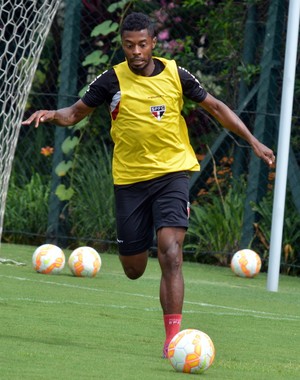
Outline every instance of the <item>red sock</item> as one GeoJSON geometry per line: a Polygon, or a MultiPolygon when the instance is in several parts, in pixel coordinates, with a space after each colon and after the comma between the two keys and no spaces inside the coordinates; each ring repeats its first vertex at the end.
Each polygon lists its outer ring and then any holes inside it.
{"type": "Polygon", "coordinates": [[[165,327],[166,337],[164,345],[164,350],[166,350],[170,342],[175,335],[180,331],[182,318],[182,314],[167,314],[163,316],[164,318],[164,323],[165,327]]]}

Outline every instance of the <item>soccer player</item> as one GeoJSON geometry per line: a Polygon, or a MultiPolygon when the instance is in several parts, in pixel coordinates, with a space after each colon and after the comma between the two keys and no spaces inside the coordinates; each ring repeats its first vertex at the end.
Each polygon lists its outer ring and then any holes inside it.
{"type": "Polygon", "coordinates": [[[23,126],[34,123],[36,128],[42,122],[50,122],[64,127],[76,124],[103,103],[108,103],[111,115],[111,135],[114,143],[113,164],[113,174],[116,208],[117,239],[120,259],[126,276],[131,279],[137,279],[142,276],[147,266],[148,250],[153,245],[154,229],[156,232],[158,259],[161,268],[160,297],[166,334],[162,352],[165,358],[170,339],[180,330],[184,295],[184,281],[182,271],[182,248],[188,224],[189,206],[189,172],[200,170],[198,161],[190,144],[186,124],[181,114],[184,95],[196,102],[220,122],[222,126],[239,136],[249,143],[255,154],[269,165],[273,164],[275,159],[273,151],[257,140],[233,111],[206,91],[192,74],[177,65],[175,61],[152,56],[152,52],[156,43],[155,28],[149,17],[141,13],[132,13],[127,16],[121,26],[121,40],[126,60],[99,75],[90,85],[83,97],[73,105],[59,110],[41,110],[36,112],[23,122],[23,126]]]}

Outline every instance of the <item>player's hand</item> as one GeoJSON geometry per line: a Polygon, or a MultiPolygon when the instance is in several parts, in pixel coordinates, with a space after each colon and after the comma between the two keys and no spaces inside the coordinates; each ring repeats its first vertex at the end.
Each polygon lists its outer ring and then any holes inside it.
{"type": "Polygon", "coordinates": [[[22,125],[30,125],[33,121],[36,129],[38,127],[40,123],[48,122],[54,120],[55,115],[55,111],[51,110],[52,111],[46,110],[39,110],[34,113],[26,120],[22,122],[22,125]]]}
{"type": "Polygon", "coordinates": [[[263,144],[258,141],[256,141],[256,143],[252,145],[253,150],[256,155],[264,161],[267,165],[271,167],[275,162],[275,156],[272,150],[263,144]]]}

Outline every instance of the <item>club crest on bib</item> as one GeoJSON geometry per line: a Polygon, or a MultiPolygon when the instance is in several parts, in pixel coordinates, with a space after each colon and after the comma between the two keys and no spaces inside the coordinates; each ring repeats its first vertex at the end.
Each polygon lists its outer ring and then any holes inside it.
{"type": "Polygon", "coordinates": [[[166,110],[166,106],[164,105],[159,105],[157,106],[151,106],[150,109],[151,114],[158,120],[161,120],[166,110]]]}

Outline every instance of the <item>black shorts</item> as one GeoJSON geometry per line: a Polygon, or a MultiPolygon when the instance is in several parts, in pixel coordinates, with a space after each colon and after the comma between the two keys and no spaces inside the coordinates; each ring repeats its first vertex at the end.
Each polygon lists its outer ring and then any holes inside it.
{"type": "Polygon", "coordinates": [[[163,227],[177,227],[188,228],[189,206],[189,177],[187,172],[178,172],[169,174],[147,181],[140,182],[128,185],[114,185],[116,205],[117,239],[120,255],[133,255],[144,252],[153,245],[154,232],[163,227]]]}

